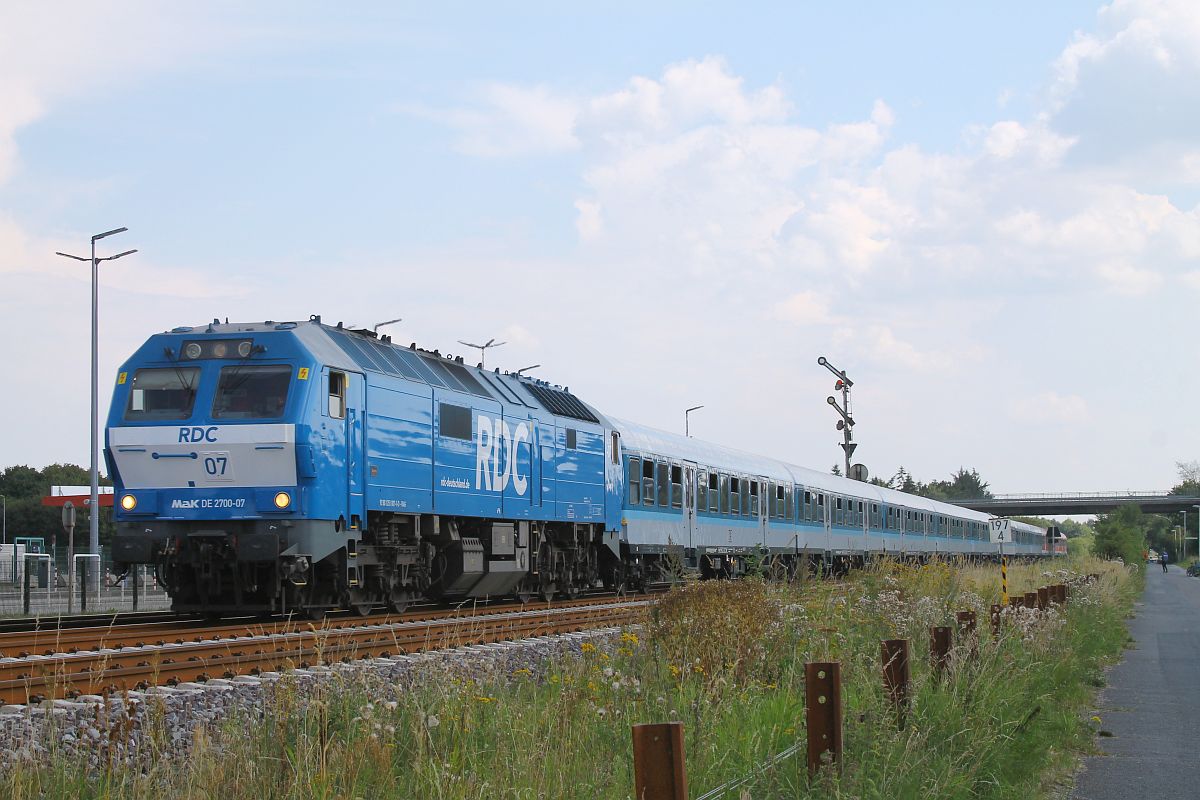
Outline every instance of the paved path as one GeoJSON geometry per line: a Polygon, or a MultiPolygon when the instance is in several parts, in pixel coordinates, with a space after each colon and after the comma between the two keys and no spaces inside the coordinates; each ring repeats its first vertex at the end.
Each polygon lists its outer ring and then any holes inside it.
{"type": "Polygon", "coordinates": [[[1102,737],[1097,740],[1105,755],[1086,758],[1072,800],[1173,800],[1177,798],[1200,798],[1200,671],[1200,579],[1188,577],[1175,565],[1164,575],[1157,565],[1149,565],[1145,592],[1129,627],[1137,647],[1126,651],[1124,660],[1108,673],[1108,685],[1101,693],[1098,713],[1102,720],[1102,728],[1115,734],[1112,738],[1102,737]]]}

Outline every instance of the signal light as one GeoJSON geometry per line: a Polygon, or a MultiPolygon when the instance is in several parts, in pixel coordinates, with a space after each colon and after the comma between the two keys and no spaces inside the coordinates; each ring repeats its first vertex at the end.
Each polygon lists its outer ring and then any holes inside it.
{"type": "Polygon", "coordinates": [[[844,382],[839,378],[835,383],[835,391],[842,391],[845,387],[844,382]]]}

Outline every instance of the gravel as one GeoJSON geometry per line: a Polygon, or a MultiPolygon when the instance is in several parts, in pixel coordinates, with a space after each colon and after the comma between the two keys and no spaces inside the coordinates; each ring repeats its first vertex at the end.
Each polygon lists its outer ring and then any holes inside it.
{"type": "Polygon", "coordinates": [[[276,690],[284,685],[302,701],[325,681],[353,679],[368,691],[411,686],[432,675],[481,681],[525,670],[540,676],[557,659],[578,656],[583,641],[606,646],[620,637],[619,627],[360,661],[288,671],[286,684],[280,683],[285,673],[272,672],[134,691],[112,696],[85,695],[69,700],[60,699],[33,705],[0,706],[0,767],[45,764],[52,759],[85,759],[90,770],[110,763],[144,768],[166,759],[186,758],[197,735],[214,729],[220,721],[240,712],[245,719],[260,719],[271,706],[276,690]]]}

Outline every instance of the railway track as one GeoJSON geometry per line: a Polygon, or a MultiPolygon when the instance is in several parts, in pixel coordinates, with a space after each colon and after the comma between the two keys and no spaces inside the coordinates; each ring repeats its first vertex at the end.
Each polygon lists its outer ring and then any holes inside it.
{"type": "MultiPolygon", "coordinates": [[[[146,641],[146,630],[120,631],[117,625],[105,630],[104,646],[70,652],[0,658],[0,701],[11,704],[113,692],[279,670],[560,633],[628,623],[643,612],[650,600],[607,597],[550,603],[513,604],[389,615],[328,619],[320,625],[287,620],[189,628],[186,637],[146,641]]],[[[59,643],[78,631],[56,631],[59,643]]]]}

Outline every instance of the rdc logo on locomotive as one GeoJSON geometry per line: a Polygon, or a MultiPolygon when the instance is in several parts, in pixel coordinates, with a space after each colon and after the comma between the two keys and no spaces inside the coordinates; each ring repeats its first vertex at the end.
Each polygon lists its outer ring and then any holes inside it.
{"type": "Polygon", "coordinates": [[[503,491],[511,480],[517,495],[525,495],[529,481],[517,470],[517,456],[521,442],[530,443],[529,428],[525,422],[521,422],[512,430],[505,420],[494,420],[482,414],[478,417],[475,488],[490,491],[503,491]],[[508,453],[501,466],[501,452],[508,453]]]}

